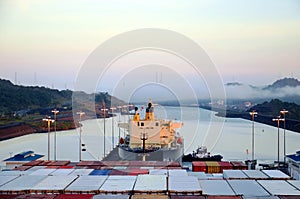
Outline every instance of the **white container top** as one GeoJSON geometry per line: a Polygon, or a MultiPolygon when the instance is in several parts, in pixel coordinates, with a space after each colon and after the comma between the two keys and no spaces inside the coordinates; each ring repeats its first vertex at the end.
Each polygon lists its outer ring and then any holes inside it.
{"type": "Polygon", "coordinates": [[[236,195],[230,186],[227,182],[226,180],[199,180],[200,185],[203,191],[203,194],[207,195],[216,196],[222,195],[223,196],[232,196],[236,195]]]}
{"type": "Polygon", "coordinates": [[[229,180],[226,182],[228,182],[233,190],[237,195],[252,196],[269,196],[270,194],[259,184],[254,180],[229,180]]]}
{"type": "Polygon", "coordinates": [[[166,175],[139,175],[137,178],[134,188],[134,191],[139,192],[160,192],[167,191],[167,186],[166,175]]]}
{"type": "Polygon", "coordinates": [[[258,183],[264,187],[267,191],[273,195],[300,195],[300,191],[286,181],[282,180],[258,180],[258,183]]]}
{"type": "Polygon", "coordinates": [[[96,191],[100,188],[107,178],[107,176],[81,176],[78,178],[64,190],[67,191],[96,191]]]}

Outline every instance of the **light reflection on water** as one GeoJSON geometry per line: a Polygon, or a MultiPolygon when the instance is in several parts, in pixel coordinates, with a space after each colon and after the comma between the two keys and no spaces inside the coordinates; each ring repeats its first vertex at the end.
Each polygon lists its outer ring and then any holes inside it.
{"type": "MultiPolygon", "coordinates": [[[[184,122],[184,126],[180,131],[184,138],[185,142],[185,153],[190,153],[202,144],[209,146],[211,141],[204,140],[205,134],[208,130],[209,123],[212,127],[220,125],[223,125],[222,120],[215,117],[213,112],[206,110],[195,108],[181,108],[173,107],[160,107],[156,113],[156,117],[164,117],[167,119],[173,118],[173,120],[180,119],[184,122]],[[211,118],[214,118],[213,122],[211,124],[211,118]]],[[[252,125],[251,121],[234,118],[226,118],[219,140],[214,140],[216,143],[215,147],[211,149],[212,154],[222,154],[225,160],[244,160],[251,157],[251,141],[252,125]],[[247,157],[246,149],[250,150],[247,157]]],[[[28,150],[32,150],[39,154],[43,154],[47,155],[47,132],[40,134],[32,134],[0,142],[0,159],[3,160],[14,154],[28,150]]],[[[82,152],[82,160],[101,160],[103,156],[103,119],[89,120],[83,121],[82,135],[83,141],[86,145],[87,152],[82,152]]],[[[258,123],[255,123],[255,156],[259,162],[277,160],[277,128],[258,123]]],[[[78,145],[79,141],[79,129],[74,130],[64,131],[57,132],[57,160],[65,160],[78,161],[79,153],[78,145]]],[[[300,134],[286,130],[286,149],[288,155],[300,149],[300,134]]],[[[112,149],[112,119],[106,119],[106,154],[112,149]]],[[[117,124],[119,118],[122,122],[128,119],[128,116],[114,117],[114,134],[115,138],[114,143],[116,144],[118,139],[119,131],[117,124]]],[[[281,144],[280,149],[281,159],[283,159],[283,131],[281,128],[280,133],[281,144]]],[[[53,159],[53,139],[54,133],[51,131],[51,159],[53,159]]],[[[122,129],[120,132],[121,137],[125,136],[122,129]]],[[[4,165],[3,161],[0,165],[4,165]]]]}

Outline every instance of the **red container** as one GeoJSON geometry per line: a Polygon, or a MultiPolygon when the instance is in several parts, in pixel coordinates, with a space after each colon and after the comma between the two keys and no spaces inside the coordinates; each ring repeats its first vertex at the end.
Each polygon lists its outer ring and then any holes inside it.
{"type": "Polygon", "coordinates": [[[130,168],[129,171],[129,175],[136,176],[142,174],[149,174],[149,170],[147,169],[142,169],[134,168],[130,168]]]}
{"type": "Polygon", "coordinates": [[[60,167],[58,166],[48,166],[44,169],[58,169],[60,167]]]}
{"type": "Polygon", "coordinates": [[[59,166],[58,169],[73,169],[75,167],[73,166],[65,165],[67,166],[59,166]]]}
{"type": "Polygon", "coordinates": [[[206,163],[202,161],[195,161],[193,162],[192,163],[192,171],[197,172],[205,172],[205,173],[207,172],[206,163]]]}
{"type": "Polygon", "coordinates": [[[111,170],[110,174],[108,175],[129,175],[129,170],[111,170]]]}
{"type": "Polygon", "coordinates": [[[33,166],[19,166],[21,167],[14,168],[14,170],[25,171],[32,167],[33,166]]]}
{"type": "Polygon", "coordinates": [[[155,167],[164,168],[168,166],[169,164],[169,162],[163,161],[156,161],[155,166],[154,164],[155,167]]]}
{"type": "Polygon", "coordinates": [[[42,163],[44,161],[42,160],[34,160],[36,161],[27,162],[29,163],[24,163],[23,166],[36,166],[42,163]]]}
{"type": "Polygon", "coordinates": [[[103,166],[104,165],[102,161],[82,161],[78,163],[77,166],[103,166]]]}
{"type": "Polygon", "coordinates": [[[178,162],[171,162],[167,165],[168,169],[170,167],[181,167],[180,163],[178,162]]]}
{"type": "Polygon", "coordinates": [[[64,166],[69,164],[71,162],[69,161],[54,161],[50,162],[46,165],[49,166],[64,166]]]}
{"type": "Polygon", "coordinates": [[[223,172],[223,170],[232,170],[233,169],[233,165],[229,162],[218,162],[219,166],[220,164],[221,172],[223,172]]]}
{"type": "Polygon", "coordinates": [[[233,169],[238,170],[247,170],[247,165],[244,163],[240,161],[232,161],[231,164],[233,165],[233,169]]]}

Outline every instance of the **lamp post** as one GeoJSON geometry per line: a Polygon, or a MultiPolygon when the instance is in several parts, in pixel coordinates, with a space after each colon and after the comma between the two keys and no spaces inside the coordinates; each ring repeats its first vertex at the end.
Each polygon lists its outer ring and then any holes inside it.
{"type": "Polygon", "coordinates": [[[47,117],[49,118],[45,118],[41,120],[47,122],[48,128],[48,162],[50,159],[50,123],[52,122],[53,124],[54,120],[52,119],[50,118],[52,117],[47,117]]]}
{"type": "Polygon", "coordinates": [[[280,122],[285,120],[279,117],[282,117],[280,116],[280,115],[276,117],[278,118],[272,119],[273,122],[277,122],[278,132],[278,139],[277,137],[278,141],[278,149],[277,154],[278,152],[277,156],[278,154],[278,170],[279,168],[279,163],[280,151],[279,147],[280,148],[279,133],[280,122]]]}
{"type": "MultiPolygon", "coordinates": [[[[119,122],[118,120],[119,124],[121,122],[120,118],[121,116],[121,112],[122,106],[117,106],[117,107],[119,110],[119,120],[118,118],[119,122]]],[[[118,139],[118,143],[120,140],[120,126],[119,128],[119,132],[118,139]]]]}
{"type": "Polygon", "coordinates": [[[78,113],[80,119],[79,120],[80,125],[80,129],[79,144],[79,163],[82,159],[82,127],[81,120],[82,122],[82,117],[85,113],[81,111],[77,112],[77,115],[78,113]]]}
{"type": "Polygon", "coordinates": [[[285,133],[286,127],[286,113],[288,113],[288,111],[284,109],[280,111],[281,115],[282,113],[284,117],[284,163],[286,163],[286,131],[285,133]]]}
{"type": "Polygon", "coordinates": [[[106,131],[105,127],[107,127],[105,125],[106,111],[108,111],[108,109],[104,108],[100,110],[104,112],[104,119],[103,117],[104,121],[104,136],[103,141],[104,139],[103,143],[104,141],[104,153],[103,151],[104,155],[103,157],[105,157],[105,143],[106,131]]]}
{"type": "Polygon", "coordinates": [[[255,115],[259,114],[254,110],[253,111],[248,113],[251,115],[252,119],[252,162],[254,159],[254,119],[255,115]]]}
{"type": "MultiPolygon", "coordinates": [[[[124,116],[124,124],[126,120],[126,114],[125,116],[127,105],[123,105],[122,108],[123,106],[124,116]]],[[[123,128],[124,137],[125,139],[125,130],[123,128]]]]}
{"type": "Polygon", "coordinates": [[[112,114],[112,149],[113,149],[115,145],[114,144],[114,118],[113,111],[117,109],[115,107],[111,107],[110,109],[112,114]]]}
{"type": "Polygon", "coordinates": [[[54,115],[54,122],[55,120],[54,125],[54,132],[55,130],[54,135],[54,161],[56,161],[56,141],[57,143],[56,138],[56,120],[57,116],[56,118],[57,113],[60,113],[58,112],[60,111],[55,109],[51,111],[54,115]]]}

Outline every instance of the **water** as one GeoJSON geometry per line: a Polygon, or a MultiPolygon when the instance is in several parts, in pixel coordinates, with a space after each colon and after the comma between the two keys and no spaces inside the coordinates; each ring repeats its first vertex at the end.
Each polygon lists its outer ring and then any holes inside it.
{"type": "MultiPolygon", "coordinates": [[[[224,160],[244,160],[251,157],[252,123],[251,121],[235,118],[220,118],[215,116],[213,112],[206,110],[195,108],[161,107],[156,107],[156,117],[176,120],[180,120],[184,122],[184,126],[180,131],[184,138],[185,144],[185,153],[190,153],[199,146],[204,145],[208,147],[212,154],[220,154],[224,156],[224,160]],[[246,149],[250,150],[247,156],[246,149]]],[[[47,159],[47,132],[40,134],[33,134],[7,140],[0,142],[0,159],[3,160],[17,153],[32,149],[35,153],[45,155],[44,159],[47,159]]],[[[82,140],[86,147],[87,151],[82,152],[82,160],[100,160],[104,157],[103,136],[103,131],[104,123],[103,119],[96,119],[83,121],[82,134],[82,140]]],[[[269,162],[277,160],[277,128],[258,123],[255,123],[255,157],[260,162],[269,162]]],[[[79,157],[79,135],[80,129],[57,132],[57,160],[65,160],[78,161],[79,157]]],[[[112,118],[105,119],[106,135],[106,155],[112,148],[112,137],[115,145],[118,141],[119,133],[117,126],[118,121],[126,121],[128,116],[119,116],[114,117],[114,137],[112,135],[112,118]]],[[[300,149],[300,134],[290,131],[286,131],[286,151],[288,155],[300,149]]],[[[283,130],[280,128],[280,159],[283,160],[283,130]]],[[[54,150],[53,146],[54,132],[51,132],[51,144],[50,159],[54,158],[54,150]]],[[[119,134],[123,137],[125,132],[122,129],[119,134]]],[[[2,161],[1,166],[6,165],[2,161]]]]}

